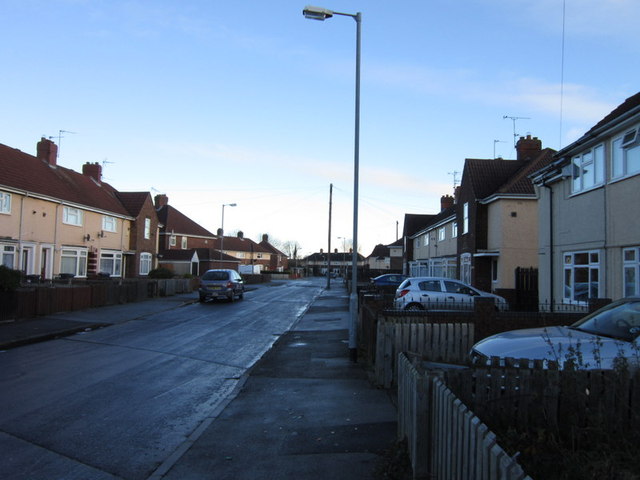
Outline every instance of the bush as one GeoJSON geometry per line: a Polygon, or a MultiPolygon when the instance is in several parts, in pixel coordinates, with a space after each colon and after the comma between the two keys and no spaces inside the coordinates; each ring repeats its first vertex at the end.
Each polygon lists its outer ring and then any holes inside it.
{"type": "Polygon", "coordinates": [[[174,272],[166,268],[158,268],[150,271],[148,275],[149,278],[160,279],[170,279],[174,277],[174,272]]]}
{"type": "Polygon", "coordinates": [[[20,286],[21,272],[17,270],[14,270],[3,265],[0,265],[0,291],[11,291],[15,290],[20,286]]]}

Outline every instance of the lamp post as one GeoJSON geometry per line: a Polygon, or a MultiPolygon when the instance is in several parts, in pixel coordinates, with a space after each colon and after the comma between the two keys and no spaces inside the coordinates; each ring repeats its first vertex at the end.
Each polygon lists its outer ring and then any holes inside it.
{"type": "Polygon", "coordinates": [[[235,203],[231,203],[227,204],[222,204],[221,228],[221,234],[220,255],[220,262],[222,262],[223,256],[224,233],[224,212],[225,206],[227,206],[234,207],[238,205],[235,203]]]}
{"type": "Polygon", "coordinates": [[[357,250],[358,242],[358,198],[359,176],[359,154],[360,132],[360,74],[361,52],[361,11],[354,14],[337,12],[320,7],[306,6],[303,11],[305,18],[322,21],[335,15],[352,17],[356,23],[356,59],[355,82],[355,122],[354,145],[354,189],[353,212],[353,237],[352,272],[350,303],[350,313],[351,319],[349,329],[349,344],[350,356],[353,361],[357,361],[357,333],[358,303],[357,280],[358,254],[357,250]]]}

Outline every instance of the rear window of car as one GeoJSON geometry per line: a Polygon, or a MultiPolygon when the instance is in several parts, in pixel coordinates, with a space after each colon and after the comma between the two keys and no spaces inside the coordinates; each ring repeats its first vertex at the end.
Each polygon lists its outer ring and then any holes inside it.
{"type": "Polygon", "coordinates": [[[228,280],[229,278],[229,273],[224,271],[208,271],[203,275],[202,280],[208,280],[212,281],[219,280],[228,280]]]}
{"type": "Polygon", "coordinates": [[[419,283],[419,288],[424,291],[441,292],[441,285],[439,280],[426,280],[428,281],[423,281],[419,283]]]}

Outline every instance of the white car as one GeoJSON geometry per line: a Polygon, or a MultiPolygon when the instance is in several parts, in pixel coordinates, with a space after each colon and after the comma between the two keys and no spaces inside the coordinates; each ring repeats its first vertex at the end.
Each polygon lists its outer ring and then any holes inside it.
{"type": "Polygon", "coordinates": [[[400,284],[395,294],[394,307],[401,310],[473,310],[476,297],[492,298],[498,310],[508,310],[508,304],[504,298],[497,295],[479,290],[458,280],[440,277],[410,277],[400,284]]]}
{"type": "Polygon", "coordinates": [[[549,361],[556,361],[560,368],[567,368],[570,363],[572,368],[583,369],[612,369],[625,363],[634,368],[640,367],[640,298],[627,298],[612,303],[587,316],[570,326],[555,326],[509,331],[491,336],[480,341],[473,346],[470,354],[472,365],[483,366],[489,364],[491,357],[497,357],[502,363],[505,358],[512,358],[518,361],[527,360],[531,367],[534,360],[541,360],[545,367],[549,361]]]}

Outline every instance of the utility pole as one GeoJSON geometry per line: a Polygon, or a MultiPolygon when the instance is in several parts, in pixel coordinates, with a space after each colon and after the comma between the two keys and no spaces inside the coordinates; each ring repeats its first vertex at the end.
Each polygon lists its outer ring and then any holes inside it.
{"type": "Polygon", "coordinates": [[[331,288],[330,282],[331,274],[331,234],[332,212],[332,191],[334,185],[330,184],[329,208],[329,213],[328,236],[328,248],[327,279],[327,289],[331,288]]]}

